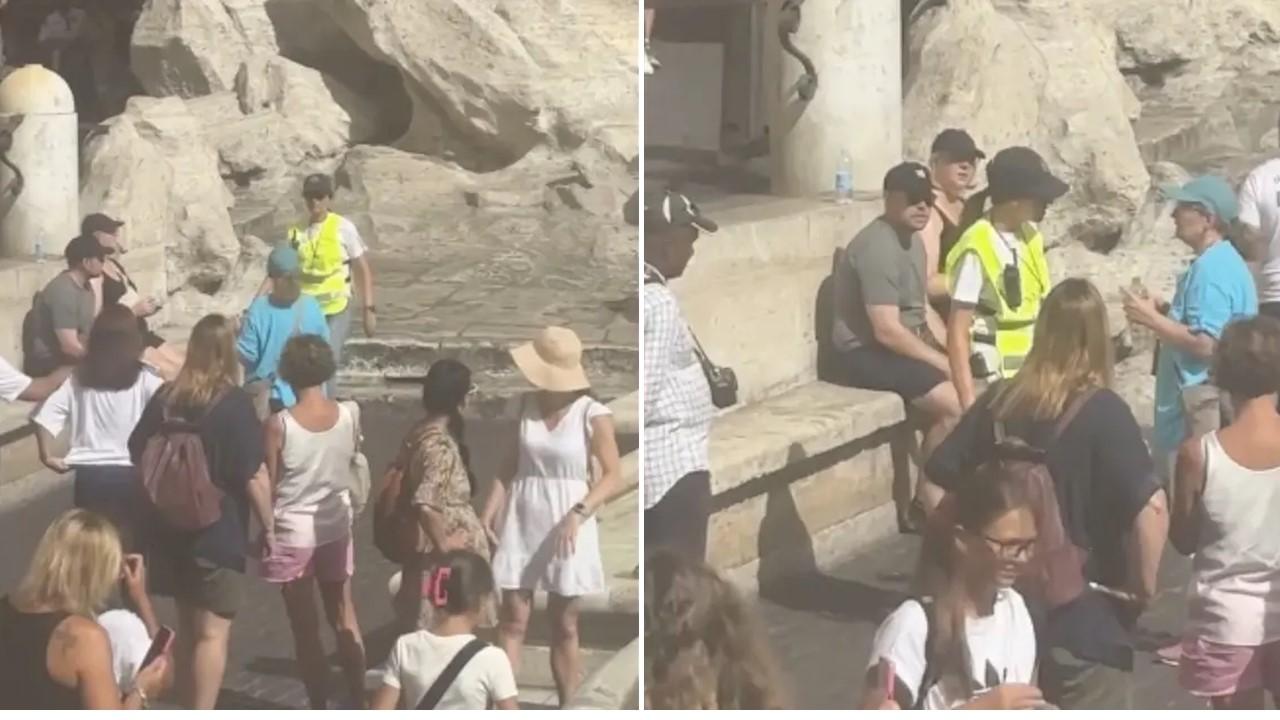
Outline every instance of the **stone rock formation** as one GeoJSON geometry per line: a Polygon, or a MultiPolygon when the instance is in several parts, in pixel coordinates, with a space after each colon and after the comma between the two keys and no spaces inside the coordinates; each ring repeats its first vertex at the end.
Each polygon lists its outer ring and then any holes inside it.
{"type": "Polygon", "coordinates": [[[192,287],[212,293],[222,286],[241,255],[241,242],[233,231],[229,210],[234,200],[220,177],[217,157],[200,121],[180,98],[131,98],[125,113],[103,124],[101,134],[91,139],[84,150],[81,207],[84,212],[103,211],[127,223],[128,242],[135,247],[168,245],[167,270],[170,288],[192,287]]]}
{"type": "Polygon", "coordinates": [[[1074,0],[1052,0],[1016,4],[991,0],[957,0],[925,14],[911,30],[912,59],[905,100],[905,137],[909,157],[927,157],[930,143],[941,128],[966,127],[989,153],[1011,145],[1029,145],[1044,155],[1051,168],[1072,185],[1069,194],[1054,207],[1044,229],[1050,245],[1077,240],[1091,247],[1112,248],[1142,202],[1150,183],[1130,125],[1137,103],[1120,72],[1105,29],[1074,0]]]}
{"type": "Polygon", "coordinates": [[[298,191],[305,173],[339,171],[339,209],[353,217],[372,246],[422,253],[424,236],[464,244],[469,233],[564,233],[563,241],[589,250],[599,245],[612,262],[624,249],[618,209],[636,183],[626,164],[638,153],[635,6],[625,0],[597,0],[579,7],[559,0],[449,0],[387,3],[374,0],[150,0],[143,8],[132,38],[131,65],[149,98],[132,98],[125,113],[108,121],[86,147],[82,206],[116,214],[130,224],[132,243],[170,243],[168,278],[174,304],[194,312],[239,306],[261,279],[261,255],[304,213],[298,191]]]}

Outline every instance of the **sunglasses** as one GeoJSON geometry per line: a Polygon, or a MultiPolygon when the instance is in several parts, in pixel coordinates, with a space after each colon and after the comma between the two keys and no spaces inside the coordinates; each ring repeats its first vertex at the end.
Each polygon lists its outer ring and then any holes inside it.
{"type": "Polygon", "coordinates": [[[323,194],[304,194],[303,197],[305,201],[311,202],[323,200],[328,198],[330,196],[323,194]]]}

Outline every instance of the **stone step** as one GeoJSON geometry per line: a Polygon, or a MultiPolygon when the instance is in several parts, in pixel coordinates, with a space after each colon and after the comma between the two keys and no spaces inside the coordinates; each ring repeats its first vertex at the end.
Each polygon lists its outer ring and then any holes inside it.
{"type": "Polygon", "coordinates": [[[858,540],[887,531],[884,508],[893,498],[893,487],[908,480],[911,433],[907,428],[903,402],[895,395],[814,382],[718,417],[711,430],[713,513],[709,531],[709,561],[742,585],[752,588],[778,571],[784,574],[799,555],[799,562],[834,560],[851,550],[843,544],[855,535],[858,540]]]}

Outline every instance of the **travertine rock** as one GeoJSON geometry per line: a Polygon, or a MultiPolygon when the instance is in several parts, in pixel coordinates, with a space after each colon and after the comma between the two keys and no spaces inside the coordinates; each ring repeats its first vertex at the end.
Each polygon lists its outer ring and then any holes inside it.
{"type": "Polygon", "coordinates": [[[592,136],[614,145],[618,154],[634,155],[635,139],[621,143],[611,127],[634,127],[638,113],[637,105],[635,7],[624,0],[609,0],[571,5],[558,0],[506,0],[411,2],[388,3],[375,0],[333,0],[325,4],[335,21],[370,56],[400,69],[414,109],[412,125],[397,145],[404,149],[441,155],[471,169],[490,170],[509,165],[541,143],[571,150],[592,136]]]}
{"type": "Polygon", "coordinates": [[[926,158],[935,133],[946,127],[966,127],[990,154],[1010,145],[1029,145],[1044,155],[1051,168],[1072,185],[1070,193],[1051,209],[1043,228],[1050,245],[1074,241],[1105,249],[1115,246],[1150,185],[1129,121],[1135,107],[1133,95],[1116,66],[1114,48],[1106,30],[1074,0],[1050,0],[1016,4],[1000,0],[957,0],[927,13],[912,29],[912,68],[907,87],[904,132],[909,157],[926,158]]]}
{"type": "Polygon", "coordinates": [[[272,23],[267,13],[265,0],[151,0],[146,3],[134,29],[131,42],[131,65],[135,75],[149,95],[192,97],[233,89],[236,75],[243,61],[256,53],[275,54],[278,50],[272,23]]]}
{"type": "Polygon", "coordinates": [[[104,132],[90,140],[84,152],[85,179],[81,191],[82,212],[101,210],[125,222],[130,243],[135,246],[166,245],[168,284],[171,290],[190,286],[212,291],[224,285],[241,253],[241,244],[234,233],[228,210],[233,200],[220,175],[217,155],[208,141],[200,121],[179,98],[158,99],[135,97],[129,101],[125,113],[104,123],[104,132]]]}

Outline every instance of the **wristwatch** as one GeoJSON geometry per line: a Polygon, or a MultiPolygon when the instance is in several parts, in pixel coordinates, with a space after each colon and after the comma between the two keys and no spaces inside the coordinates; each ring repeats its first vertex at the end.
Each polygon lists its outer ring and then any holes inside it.
{"type": "Polygon", "coordinates": [[[584,503],[579,502],[572,505],[571,511],[579,515],[584,518],[590,517],[586,507],[584,503]]]}

